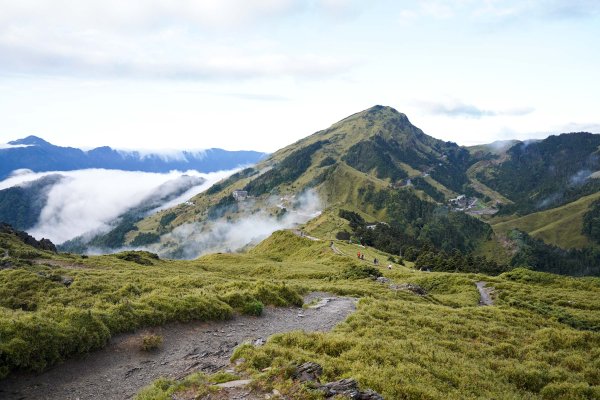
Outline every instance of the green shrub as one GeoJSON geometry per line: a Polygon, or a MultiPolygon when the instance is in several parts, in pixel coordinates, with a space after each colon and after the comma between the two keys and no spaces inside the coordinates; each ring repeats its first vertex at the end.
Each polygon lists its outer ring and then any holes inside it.
{"type": "Polygon", "coordinates": [[[151,334],[147,334],[142,337],[140,348],[143,351],[150,351],[158,349],[162,344],[163,342],[163,338],[161,335],[151,334]]]}
{"type": "Polygon", "coordinates": [[[591,387],[584,383],[579,383],[563,382],[561,383],[552,383],[546,386],[541,390],[541,394],[544,399],[553,400],[592,400],[600,398],[600,387],[591,387]]]}
{"type": "Polygon", "coordinates": [[[360,279],[378,277],[382,276],[382,273],[376,268],[372,266],[365,265],[361,265],[353,264],[345,269],[342,274],[342,277],[348,279],[360,279]]]}
{"type": "Polygon", "coordinates": [[[258,316],[262,315],[262,314],[264,307],[263,303],[259,301],[252,301],[254,302],[247,303],[243,306],[242,311],[243,314],[247,315],[258,316]]]}

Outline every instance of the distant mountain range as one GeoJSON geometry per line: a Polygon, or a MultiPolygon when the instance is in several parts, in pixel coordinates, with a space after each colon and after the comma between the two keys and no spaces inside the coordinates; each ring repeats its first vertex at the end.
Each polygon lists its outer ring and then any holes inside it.
{"type": "Polygon", "coordinates": [[[130,171],[159,172],[195,170],[202,172],[213,172],[223,170],[229,170],[240,166],[254,164],[265,157],[266,153],[251,151],[230,151],[214,148],[198,151],[184,151],[167,154],[153,153],[149,154],[138,151],[128,151],[116,150],[106,146],[86,151],[77,148],[56,146],[36,136],[28,137],[10,142],[4,148],[0,147],[0,180],[6,179],[13,171],[20,169],[28,169],[35,172],[56,171],[68,171],[92,168],[114,169],[130,171]]]}

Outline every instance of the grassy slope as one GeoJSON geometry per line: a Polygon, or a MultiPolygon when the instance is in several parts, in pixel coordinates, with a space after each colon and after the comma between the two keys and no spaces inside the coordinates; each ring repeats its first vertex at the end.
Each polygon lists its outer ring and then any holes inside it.
{"type": "MultiPolygon", "coordinates": [[[[321,288],[339,293],[362,292],[361,287],[369,292],[361,296],[357,312],[330,333],[310,333],[296,332],[273,336],[264,347],[241,346],[233,356],[245,360],[241,367],[253,373],[266,392],[274,388],[294,399],[314,398],[305,391],[300,391],[289,380],[290,365],[312,360],[324,366],[324,382],[352,376],[364,387],[372,388],[390,399],[477,399],[484,398],[507,399],[592,399],[600,395],[600,334],[588,329],[600,329],[600,301],[591,293],[600,289],[600,280],[595,278],[576,279],[522,270],[517,270],[494,278],[463,274],[423,273],[396,266],[390,271],[382,267],[383,274],[396,283],[408,282],[420,285],[430,293],[423,298],[409,292],[389,290],[386,286],[361,279],[341,290],[339,279],[333,279],[325,266],[321,268],[322,282],[301,279],[307,289],[321,288]],[[494,288],[497,307],[477,307],[478,295],[473,282],[484,278],[494,288]]],[[[278,233],[250,252],[288,264],[314,257],[343,261],[343,256],[329,257],[328,242],[310,242],[285,233],[278,233]]],[[[162,399],[163,394],[176,387],[177,383],[162,381],[144,392],[140,399],[162,399]]],[[[357,249],[367,252],[367,258],[384,255],[343,243],[336,243],[336,247],[348,254],[351,262],[357,249]]]]}
{"type": "Polygon", "coordinates": [[[282,373],[290,363],[311,360],[324,364],[326,380],[354,376],[362,384],[395,399],[556,398],[564,391],[564,398],[595,398],[600,384],[600,333],[591,331],[600,329],[600,278],[578,279],[520,270],[494,278],[465,274],[423,273],[395,264],[391,271],[381,266],[380,271],[395,283],[410,282],[421,286],[429,292],[424,298],[405,291],[396,291],[369,279],[356,279],[349,273],[370,264],[356,260],[356,250],[365,251],[367,260],[377,256],[387,265],[386,254],[336,241],[336,247],[349,256],[333,254],[328,241],[313,241],[285,232],[278,232],[248,253],[208,255],[192,261],[150,260],[154,265],[143,265],[123,260],[114,255],[87,258],[41,253],[3,237],[0,245],[16,257],[47,257],[46,265],[29,265],[25,260],[13,259],[18,268],[0,271],[0,361],[5,369],[18,367],[40,369],[63,358],[103,346],[111,334],[145,325],[155,325],[177,320],[229,318],[235,310],[242,311],[246,304],[257,301],[275,305],[298,304],[297,293],[316,290],[361,297],[357,313],[331,333],[304,334],[300,332],[276,336],[260,349],[242,347],[237,354],[247,360],[244,366],[254,372],[262,385],[277,385],[282,390],[290,386],[282,373]],[[497,307],[477,307],[478,294],[473,282],[483,279],[496,289],[497,307]],[[69,276],[75,280],[69,288],[57,281],[57,276],[69,276]],[[277,375],[272,379],[259,371],[268,366],[278,367],[265,374],[277,375]]]}
{"type": "Polygon", "coordinates": [[[511,229],[516,228],[526,232],[532,236],[541,239],[547,243],[564,248],[580,248],[588,246],[592,243],[581,233],[583,216],[587,211],[592,202],[600,198],[600,193],[596,193],[591,195],[583,197],[575,201],[559,207],[496,223],[492,225],[495,232],[504,235],[511,229]]]}

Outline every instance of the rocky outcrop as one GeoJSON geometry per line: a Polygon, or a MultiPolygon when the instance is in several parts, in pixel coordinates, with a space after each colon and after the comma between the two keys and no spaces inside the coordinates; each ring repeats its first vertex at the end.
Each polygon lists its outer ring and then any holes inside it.
{"type": "Polygon", "coordinates": [[[384,400],[383,396],[376,392],[370,389],[361,391],[356,380],[349,378],[323,384],[320,383],[320,377],[323,372],[323,368],[319,364],[312,362],[306,362],[297,367],[293,373],[292,377],[300,382],[307,383],[312,383],[315,390],[322,392],[325,398],[331,398],[335,396],[344,396],[351,399],[358,400],[384,400]]]}
{"type": "Polygon", "coordinates": [[[37,240],[26,232],[14,229],[11,225],[4,223],[0,223],[0,233],[12,235],[17,237],[24,243],[37,249],[46,251],[57,252],[56,246],[48,239],[43,238],[39,241],[37,240]]]}
{"type": "Polygon", "coordinates": [[[342,379],[342,380],[331,382],[320,386],[318,390],[322,391],[325,397],[328,398],[340,395],[345,396],[351,399],[362,400],[385,400],[382,396],[376,392],[370,389],[364,391],[360,391],[357,382],[353,379],[342,379]]]}
{"type": "Polygon", "coordinates": [[[398,290],[396,291],[402,290],[409,291],[420,296],[424,296],[427,295],[427,291],[418,285],[409,283],[404,283],[406,284],[393,284],[389,286],[393,290],[398,290]]]}
{"type": "Polygon", "coordinates": [[[301,382],[319,382],[321,376],[323,372],[322,368],[319,364],[311,362],[307,362],[297,367],[295,371],[294,370],[293,378],[301,382]]]}

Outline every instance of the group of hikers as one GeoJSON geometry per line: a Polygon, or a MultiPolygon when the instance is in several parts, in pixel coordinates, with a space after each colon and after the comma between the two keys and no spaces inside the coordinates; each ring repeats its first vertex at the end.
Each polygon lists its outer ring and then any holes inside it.
{"type": "MultiPolygon", "coordinates": [[[[360,250],[357,254],[358,259],[364,260],[364,253],[361,253],[360,250]]],[[[376,258],[374,258],[373,263],[375,265],[379,265],[379,260],[376,258]]]]}

